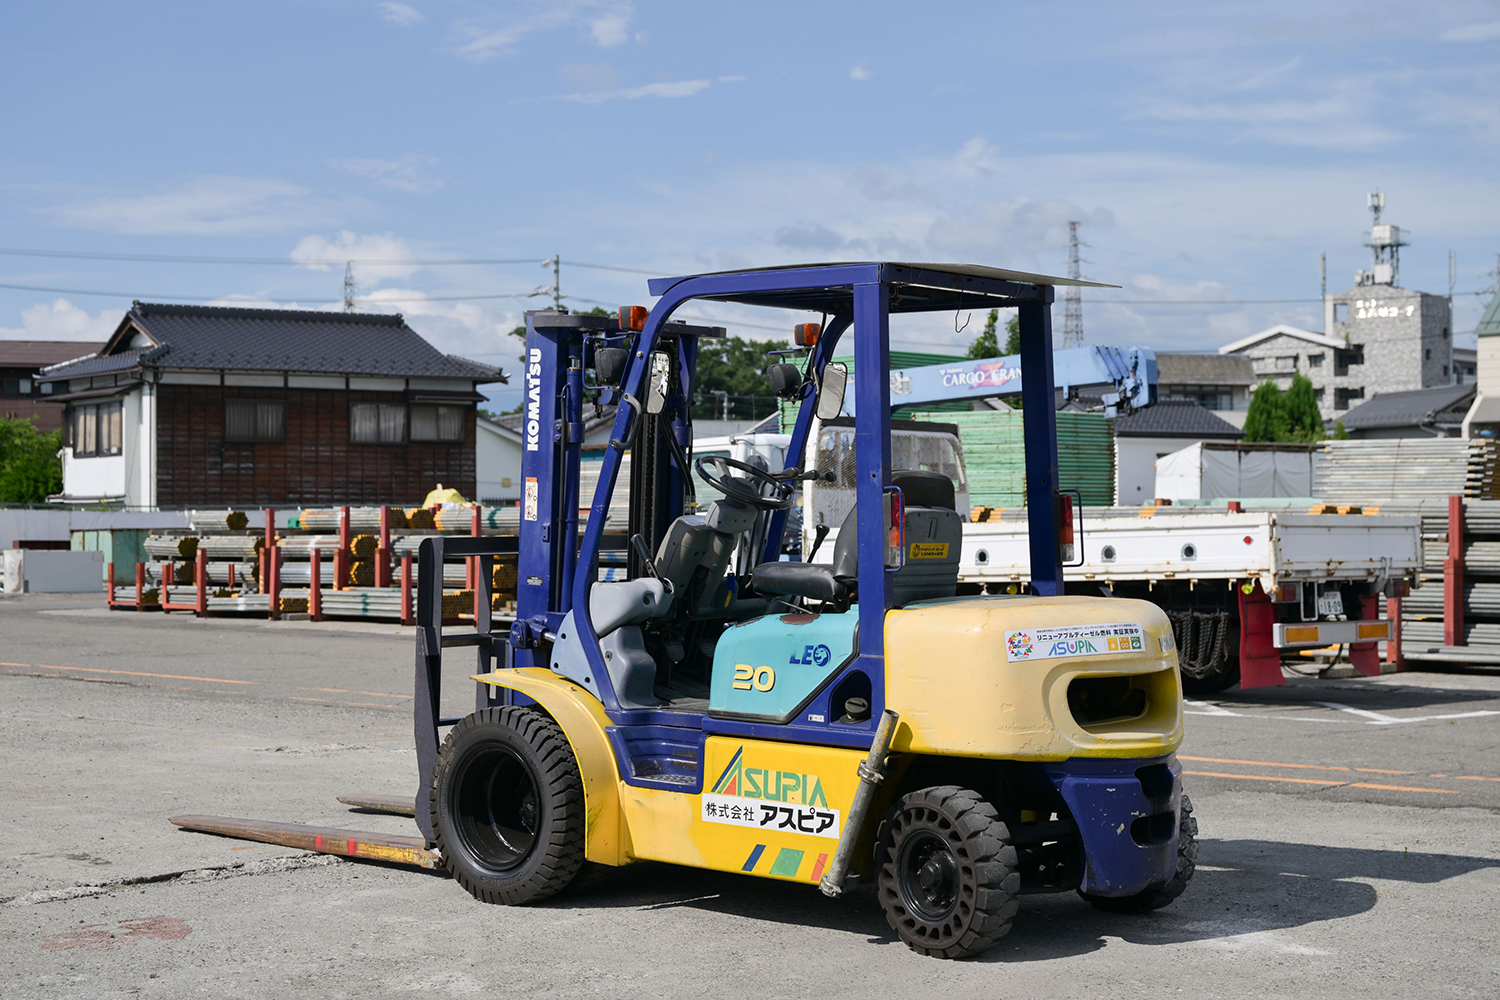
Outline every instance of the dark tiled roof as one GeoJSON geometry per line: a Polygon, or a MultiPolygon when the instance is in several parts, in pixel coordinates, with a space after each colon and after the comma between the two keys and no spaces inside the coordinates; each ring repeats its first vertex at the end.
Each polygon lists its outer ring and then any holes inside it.
{"type": "Polygon", "coordinates": [[[1451,422],[1460,422],[1476,390],[1476,385],[1471,383],[1464,385],[1439,386],[1425,389],[1375,394],[1370,400],[1350,410],[1341,418],[1345,428],[1351,431],[1395,427],[1414,427],[1430,424],[1440,419],[1451,422]]]}
{"type": "Polygon", "coordinates": [[[408,326],[401,315],[151,304],[136,302],[99,358],[54,370],[47,375],[58,378],[120,370],[146,364],[166,368],[315,372],[331,374],[472,379],[482,382],[505,381],[498,368],[441,353],[408,326]],[[159,345],[147,354],[127,347],[136,326],[159,345]]]}
{"type": "Polygon", "coordinates": [[[1156,356],[1158,367],[1158,381],[1162,386],[1187,384],[1198,385],[1253,385],[1258,382],[1250,357],[1240,354],[1226,354],[1172,353],[1158,352],[1156,356]]]}
{"type": "Polygon", "coordinates": [[[105,374],[131,370],[148,360],[150,355],[160,353],[160,348],[123,349],[111,355],[97,355],[54,366],[44,372],[42,377],[47,379],[105,374]]]}
{"type": "Polygon", "coordinates": [[[1116,436],[1175,437],[1202,439],[1241,439],[1243,432],[1193,400],[1165,399],[1149,407],[1115,419],[1116,436]]]}
{"type": "Polygon", "coordinates": [[[0,367],[37,368],[56,364],[95,353],[105,345],[100,342],[6,340],[0,339],[0,367]]]}

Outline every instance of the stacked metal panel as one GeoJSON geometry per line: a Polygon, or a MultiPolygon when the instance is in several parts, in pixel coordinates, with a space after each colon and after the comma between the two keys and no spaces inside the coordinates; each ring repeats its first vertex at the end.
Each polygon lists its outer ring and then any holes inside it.
{"type": "Polygon", "coordinates": [[[1394,502],[1383,505],[1380,510],[1391,513],[1410,506],[1422,515],[1425,563],[1419,587],[1402,601],[1402,654],[1415,660],[1427,657],[1460,658],[1466,655],[1482,658],[1500,657],[1500,501],[1476,499],[1464,500],[1463,645],[1445,645],[1445,563],[1448,551],[1448,501],[1444,499],[1409,503],[1394,502]]]}
{"type": "MultiPolygon", "coordinates": [[[[1025,454],[1023,436],[1023,413],[1019,410],[972,410],[964,412],[921,411],[911,413],[909,419],[956,424],[963,449],[971,505],[991,507],[1009,507],[1025,505],[1025,454]]],[[[1101,414],[1064,411],[1056,413],[1060,488],[1081,490],[1085,505],[1107,505],[1113,502],[1115,479],[1113,419],[1101,414]]]]}
{"type": "Polygon", "coordinates": [[[1496,482],[1500,470],[1495,443],[1453,438],[1329,441],[1314,459],[1313,494],[1320,498],[1368,503],[1381,499],[1410,500],[1444,500],[1453,495],[1484,499],[1500,498],[1496,482]]]}

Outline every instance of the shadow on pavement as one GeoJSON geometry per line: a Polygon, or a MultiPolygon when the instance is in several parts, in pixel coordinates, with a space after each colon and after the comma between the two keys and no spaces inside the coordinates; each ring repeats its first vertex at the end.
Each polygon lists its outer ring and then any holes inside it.
{"type": "Polygon", "coordinates": [[[1321,702],[1334,702],[1369,711],[1379,711],[1450,706],[1456,711],[1468,710],[1474,702],[1500,702],[1500,686],[1491,691],[1351,681],[1320,681],[1299,679],[1291,679],[1284,686],[1243,691],[1237,688],[1198,700],[1228,708],[1283,708],[1295,706],[1319,707],[1321,702]]]}
{"type": "MultiPolygon", "coordinates": [[[[1110,936],[1145,946],[1238,938],[1362,914],[1377,906],[1377,890],[1362,879],[1431,884],[1487,868],[1500,868],[1500,859],[1248,840],[1201,840],[1198,872],[1185,895],[1166,909],[1135,917],[1100,913],[1073,894],[1024,897],[1011,933],[994,949],[976,960],[995,962],[1036,961],[1080,955],[1103,948],[1110,936]]],[[[753,920],[826,929],[857,935],[872,943],[897,944],[869,887],[858,888],[839,900],[824,898],[814,887],[657,864],[641,864],[609,873],[588,889],[571,892],[543,906],[572,909],[619,908],[625,909],[692,908],[753,920]]]]}

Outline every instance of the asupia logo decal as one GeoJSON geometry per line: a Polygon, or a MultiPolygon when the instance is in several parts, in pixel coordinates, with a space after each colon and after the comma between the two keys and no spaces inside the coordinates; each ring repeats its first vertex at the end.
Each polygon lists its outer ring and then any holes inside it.
{"type": "Polygon", "coordinates": [[[837,839],[840,831],[840,810],[829,808],[820,777],[816,775],[748,766],[741,745],[710,791],[701,795],[701,819],[706,822],[837,839]]]}

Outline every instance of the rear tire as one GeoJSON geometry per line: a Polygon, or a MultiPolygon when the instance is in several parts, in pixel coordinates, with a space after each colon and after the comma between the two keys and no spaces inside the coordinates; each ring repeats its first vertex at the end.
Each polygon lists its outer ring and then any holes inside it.
{"type": "Polygon", "coordinates": [[[585,819],[583,787],[576,761],[560,727],[550,718],[532,709],[504,706],[479,710],[457,724],[443,743],[434,772],[430,805],[434,838],[445,865],[455,880],[480,901],[513,905],[535,902],[557,894],[574,881],[584,863],[585,819]]]}
{"type": "Polygon", "coordinates": [[[1141,914],[1166,906],[1183,893],[1193,876],[1198,849],[1196,838],[1198,827],[1189,797],[1185,794],[1181,798],[1179,822],[1177,866],[1173,876],[1163,884],[1152,886],[1132,896],[1116,897],[1096,896],[1080,892],[1081,896],[1101,911],[1124,914],[1141,914]]]}
{"type": "Polygon", "coordinates": [[[1008,931],[1016,911],[1020,877],[1016,870],[1017,856],[1005,824],[999,820],[995,808],[976,792],[954,786],[936,786],[911,792],[894,803],[877,834],[876,860],[878,896],[889,924],[912,950],[934,958],[961,958],[976,955],[995,945],[1008,931]]]}
{"type": "Polygon", "coordinates": [[[1218,693],[1233,687],[1240,679],[1238,660],[1236,656],[1229,660],[1218,669],[1201,678],[1195,678],[1185,672],[1181,672],[1182,692],[1189,697],[1201,697],[1218,693]]]}

